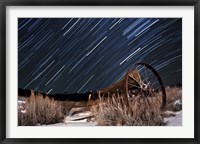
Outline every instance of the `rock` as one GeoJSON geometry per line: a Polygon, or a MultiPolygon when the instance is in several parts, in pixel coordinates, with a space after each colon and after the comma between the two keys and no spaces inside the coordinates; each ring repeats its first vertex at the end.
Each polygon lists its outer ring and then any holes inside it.
{"type": "Polygon", "coordinates": [[[173,105],[174,105],[174,109],[175,111],[179,111],[182,110],[182,100],[178,99],[180,100],[176,100],[173,105]]]}

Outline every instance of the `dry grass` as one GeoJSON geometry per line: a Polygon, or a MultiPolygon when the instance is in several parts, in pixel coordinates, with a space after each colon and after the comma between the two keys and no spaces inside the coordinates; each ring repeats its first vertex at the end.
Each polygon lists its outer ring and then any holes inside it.
{"type": "Polygon", "coordinates": [[[166,110],[174,111],[178,111],[182,110],[182,105],[176,105],[175,103],[176,101],[180,101],[182,104],[182,89],[177,87],[170,88],[168,87],[167,86],[166,91],[167,97],[166,110]]]}
{"type": "Polygon", "coordinates": [[[18,96],[18,100],[23,101],[27,101],[28,99],[28,97],[22,96],[18,96]]]}
{"type": "Polygon", "coordinates": [[[87,102],[60,101],[56,101],[48,97],[44,97],[40,94],[36,95],[35,96],[33,92],[28,100],[26,100],[26,112],[21,114],[21,111],[18,111],[18,125],[27,125],[32,126],[30,125],[45,124],[51,124],[61,122],[63,121],[65,115],[69,114],[70,110],[77,107],[84,107],[88,108],[93,112],[95,120],[99,125],[104,126],[158,126],[163,125],[163,117],[164,117],[163,113],[166,111],[178,111],[182,109],[182,105],[175,105],[176,100],[182,101],[182,89],[177,87],[170,88],[166,87],[167,101],[164,111],[160,110],[161,104],[161,98],[162,100],[161,92],[155,93],[156,97],[147,98],[142,96],[138,97],[130,98],[129,101],[129,108],[123,99],[124,95],[114,94],[108,98],[101,98],[94,101],[89,99],[89,101],[87,102]]]}
{"type": "Polygon", "coordinates": [[[145,98],[140,97],[136,100],[133,100],[129,102],[130,107],[127,107],[122,97],[116,97],[113,94],[112,98],[109,98],[102,100],[98,106],[98,108],[94,110],[96,122],[100,125],[107,126],[115,126],[119,125],[128,126],[139,126],[162,125],[163,121],[160,115],[160,109],[154,105],[152,104],[148,104],[148,103],[145,98]]]}
{"type": "MultiPolygon", "coordinates": [[[[182,110],[182,105],[176,104],[174,104],[178,101],[182,103],[182,89],[178,87],[171,87],[173,88],[168,87],[164,90],[166,90],[166,106],[164,110],[167,111],[178,111],[182,110]]],[[[157,99],[154,99],[154,104],[155,102],[157,106],[161,107],[162,98],[162,94],[161,91],[157,93],[155,93],[155,94],[159,100],[160,102],[159,104],[157,99]]]]}
{"type": "MultiPolygon", "coordinates": [[[[161,111],[161,94],[160,92],[155,94],[157,97],[148,98],[140,96],[135,98],[129,99],[129,106],[128,108],[123,99],[123,95],[117,95],[113,94],[112,97],[108,98],[101,99],[97,102],[98,106],[94,108],[93,108],[92,112],[93,111],[95,115],[95,119],[98,124],[98,125],[107,126],[115,126],[119,125],[128,126],[158,126],[163,125],[163,119],[161,116],[163,111],[161,111]]],[[[182,108],[180,105],[178,109],[173,103],[177,100],[181,100],[182,98],[182,90],[179,88],[174,87],[176,88],[168,88],[166,89],[167,99],[166,109],[164,110],[173,110],[171,111],[181,110],[182,108]]]]}
{"type": "Polygon", "coordinates": [[[63,111],[63,109],[60,103],[60,102],[54,100],[49,98],[48,96],[44,97],[40,94],[36,95],[35,96],[33,92],[32,93],[26,104],[25,112],[23,114],[18,108],[18,125],[21,126],[34,126],[38,124],[52,124],[60,122],[62,122],[64,118],[63,111]]]}

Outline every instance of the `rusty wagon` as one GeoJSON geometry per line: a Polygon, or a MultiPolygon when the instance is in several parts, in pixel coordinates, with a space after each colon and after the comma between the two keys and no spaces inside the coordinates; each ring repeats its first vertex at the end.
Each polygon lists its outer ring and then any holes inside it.
{"type": "Polygon", "coordinates": [[[115,83],[105,88],[100,89],[98,92],[98,94],[102,96],[115,94],[118,93],[123,93],[123,97],[126,105],[129,106],[129,99],[136,97],[142,97],[147,99],[148,100],[150,98],[156,98],[159,102],[161,105],[161,109],[165,108],[166,102],[166,94],[165,87],[160,75],[159,74],[152,66],[144,62],[139,62],[135,64],[135,68],[134,69],[130,69],[128,70],[123,78],[115,83]],[[154,93],[159,93],[157,92],[161,93],[160,98],[157,98],[157,95],[154,93]]]}

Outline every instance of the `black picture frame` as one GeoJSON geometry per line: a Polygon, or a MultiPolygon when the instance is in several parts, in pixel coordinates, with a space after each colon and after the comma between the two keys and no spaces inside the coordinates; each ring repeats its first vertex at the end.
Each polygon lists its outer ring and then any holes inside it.
{"type": "Polygon", "coordinates": [[[63,143],[94,143],[98,144],[103,143],[115,143],[117,144],[122,143],[126,144],[135,143],[162,143],[169,144],[167,143],[174,144],[182,143],[189,144],[200,144],[200,127],[199,123],[200,119],[200,105],[199,107],[200,100],[198,96],[200,95],[199,90],[199,86],[200,79],[199,75],[200,69],[199,63],[200,59],[200,44],[200,1],[198,0],[0,0],[0,142],[3,143],[63,143]],[[194,23],[195,33],[194,37],[195,51],[194,57],[195,61],[194,66],[195,64],[195,80],[194,85],[195,95],[194,97],[195,101],[194,110],[195,114],[194,121],[195,126],[194,131],[194,138],[136,138],[132,138],[122,139],[124,138],[117,139],[111,138],[107,139],[103,138],[85,138],[87,139],[79,138],[76,139],[72,138],[64,138],[60,139],[56,138],[49,139],[45,138],[35,138],[37,139],[29,138],[31,139],[23,138],[18,139],[14,138],[6,138],[6,7],[9,6],[65,6],[63,5],[70,6],[194,6],[194,17],[195,21],[194,23]]]}

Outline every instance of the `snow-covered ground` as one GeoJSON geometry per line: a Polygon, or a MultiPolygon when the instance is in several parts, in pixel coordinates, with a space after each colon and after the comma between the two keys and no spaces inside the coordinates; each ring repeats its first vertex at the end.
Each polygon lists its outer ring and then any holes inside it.
{"type": "Polygon", "coordinates": [[[176,112],[176,116],[167,118],[164,118],[164,123],[165,121],[166,126],[182,126],[182,111],[178,111],[180,112],[176,112]]]}
{"type": "Polygon", "coordinates": [[[87,118],[92,116],[92,113],[88,111],[80,113],[79,113],[72,116],[68,116],[65,118],[65,122],[61,123],[54,124],[48,125],[41,125],[44,126],[95,126],[98,124],[95,122],[91,122],[90,120],[90,123],[87,119],[87,118]]]}
{"type": "Polygon", "coordinates": [[[94,122],[87,122],[87,120],[85,119],[83,120],[73,121],[69,121],[66,123],[60,123],[48,125],[41,125],[44,126],[84,126],[82,127],[89,126],[95,126],[98,124],[94,122]]]}
{"type": "MultiPolygon", "coordinates": [[[[87,118],[89,118],[93,116],[93,115],[90,111],[86,111],[84,112],[83,112],[72,115],[66,117],[64,122],[62,123],[53,124],[49,125],[37,125],[40,126],[95,126],[98,124],[95,122],[88,122],[87,118]]],[[[166,126],[182,126],[182,110],[177,112],[176,111],[175,116],[172,116],[168,118],[164,118],[165,127],[166,126]]],[[[27,103],[24,101],[18,101],[18,108],[20,108],[22,113],[24,113],[25,112],[24,105],[27,103]]]]}
{"type": "MultiPolygon", "coordinates": [[[[95,122],[88,122],[86,118],[81,120],[76,120],[76,118],[78,119],[82,117],[82,118],[87,117],[92,113],[87,112],[85,113],[81,113],[74,116],[76,117],[66,117],[65,122],[66,123],[60,123],[49,125],[41,125],[44,126],[97,126],[97,123],[95,122]]],[[[178,111],[180,112],[176,112],[176,116],[167,118],[164,118],[165,126],[182,126],[182,111],[178,111]]]]}

